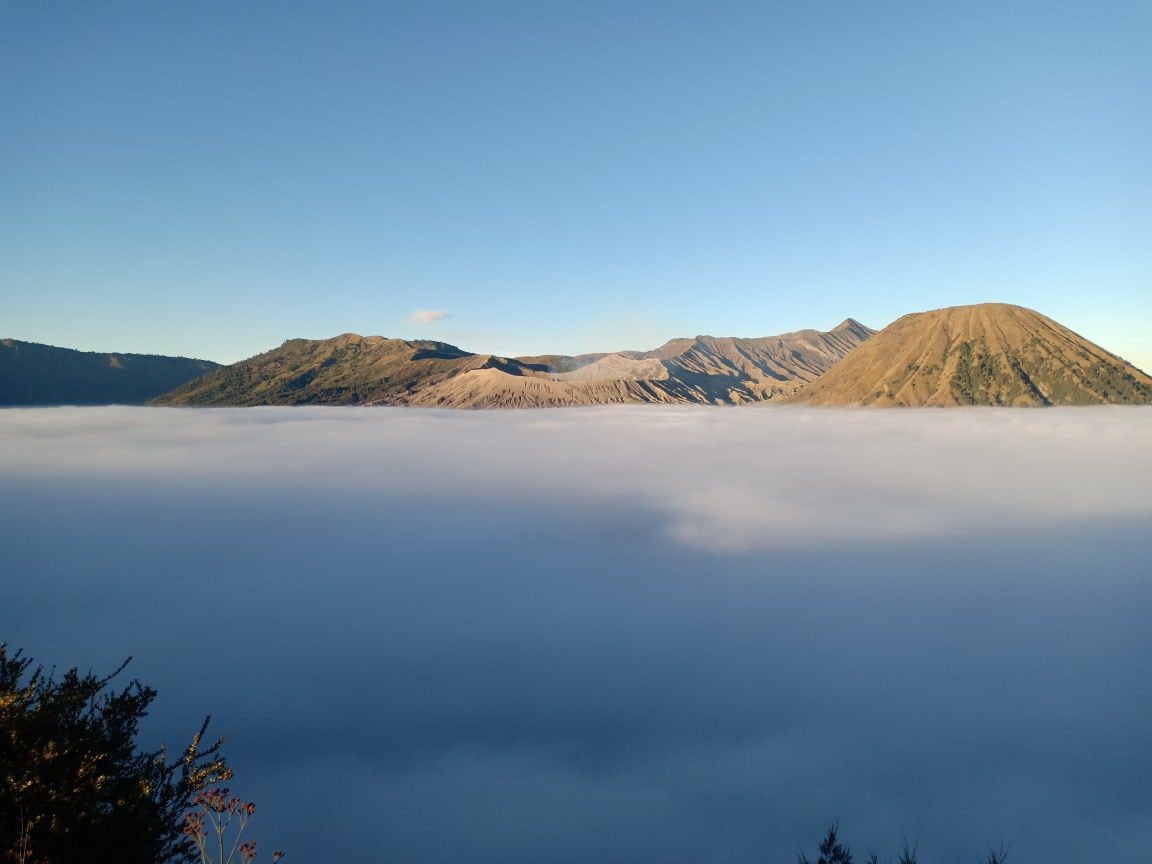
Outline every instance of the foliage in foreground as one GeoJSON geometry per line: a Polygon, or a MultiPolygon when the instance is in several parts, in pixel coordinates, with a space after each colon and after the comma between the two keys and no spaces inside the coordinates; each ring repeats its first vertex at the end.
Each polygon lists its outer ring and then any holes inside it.
{"type": "MultiPolygon", "coordinates": [[[[165,747],[151,752],[136,752],[135,743],[139,722],[156,696],[156,691],[135,679],[118,691],[108,687],[129,661],[104,678],[72,668],[59,678],[23,655],[0,644],[0,859],[7,864],[60,864],[82,861],[115,861],[128,864],[209,860],[185,813],[208,802],[212,786],[230,778],[232,772],[219,752],[222,739],[206,747],[202,744],[208,717],[183,753],[170,761],[165,747]]],[[[245,821],[251,814],[251,804],[246,804],[245,821]]]]}
{"type": "MultiPolygon", "coordinates": [[[[206,718],[186,750],[171,762],[164,747],[152,752],[135,752],[138,725],[157,693],[135,679],[118,691],[109,689],[110,682],[126,667],[131,658],[105,678],[71,669],[58,679],[18,651],[12,654],[0,643],[0,861],[4,864],[70,864],[77,861],[117,861],[123,864],[246,864],[257,858],[256,843],[242,838],[256,807],[218,786],[233,775],[219,751],[222,739],[202,749],[202,741],[210,718],[206,718]]],[[[820,843],[814,863],[802,850],[797,857],[798,864],[855,864],[850,848],[841,842],[834,824],[820,843]]],[[[917,848],[906,843],[895,864],[918,864],[917,848]]],[[[990,850],[978,864],[1005,864],[1004,846],[990,850]]],[[[881,864],[874,853],[859,864],[881,864]]],[[[284,853],[275,851],[272,862],[280,861],[284,853]]]]}
{"type": "MultiPolygon", "coordinates": [[[[854,864],[854,859],[849,847],[843,844],[838,837],[838,827],[833,823],[818,847],[818,857],[814,863],[802,850],[797,857],[798,864],[854,864]]],[[[990,848],[984,857],[977,860],[977,864],[1004,864],[1008,855],[1002,843],[997,849],[990,848]]],[[[918,849],[916,845],[911,846],[905,841],[901,852],[895,860],[896,864],[918,864],[918,849]]],[[[881,864],[880,858],[873,852],[861,864],[881,864]]],[[[888,863],[894,859],[887,859],[888,863]]]]}

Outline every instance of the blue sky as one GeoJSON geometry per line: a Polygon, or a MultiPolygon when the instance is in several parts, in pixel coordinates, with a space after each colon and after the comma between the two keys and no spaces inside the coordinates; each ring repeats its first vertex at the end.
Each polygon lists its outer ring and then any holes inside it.
{"type": "Polygon", "coordinates": [[[996,299],[1031,306],[1152,370],[1152,5],[1145,2],[471,2],[38,2],[0,0],[0,335],[86,349],[175,353],[231,362],[298,336],[320,338],[348,331],[443,339],[473,350],[511,354],[645,348],[683,334],[764,335],[805,327],[828,328],[851,315],[877,328],[910,311],[996,299]],[[418,310],[444,310],[451,316],[425,325],[409,319],[418,310]]]}

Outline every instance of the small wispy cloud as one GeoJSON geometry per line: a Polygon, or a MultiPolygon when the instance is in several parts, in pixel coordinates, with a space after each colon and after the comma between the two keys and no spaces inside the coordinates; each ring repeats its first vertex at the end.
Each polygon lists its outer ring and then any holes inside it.
{"type": "Polygon", "coordinates": [[[430,325],[451,317],[451,314],[442,310],[432,310],[420,309],[415,311],[408,317],[408,322],[413,324],[430,325]]]}

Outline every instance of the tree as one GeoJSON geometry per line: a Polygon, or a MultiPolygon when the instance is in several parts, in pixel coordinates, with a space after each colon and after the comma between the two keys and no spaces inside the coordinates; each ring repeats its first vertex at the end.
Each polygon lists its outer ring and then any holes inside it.
{"type": "MultiPolygon", "coordinates": [[[[816,864],[852,864],[853,859],[849,848],[842,845],[837,838],[837,827],[834,823],[829,829],[824,839],[819,846],[819,857],[816,864]]],[[[798,864],[810,864],[809,858],[802,852],[798,856],[798,864]]]]}
{"type": "Polygon", "coordinates": [[[135,743],[139,722],[156,696],[156,691],[135,679],[118,691],[108,686],[132,658],[104,678],[72,668],[58,679],[18,651],[10,654],[6,645],[0,645],[0,855],[6,864],[66,864],[70,862],[114,860],[128,864],[193,861],[194,843],[185,830],[185,813],[200,791],[231,776],[231,770],[219,752],[222,739],[201,750],[210,717],[206,718],[185,752],[170,761],[166,749],[137,753],[135,743]]]}

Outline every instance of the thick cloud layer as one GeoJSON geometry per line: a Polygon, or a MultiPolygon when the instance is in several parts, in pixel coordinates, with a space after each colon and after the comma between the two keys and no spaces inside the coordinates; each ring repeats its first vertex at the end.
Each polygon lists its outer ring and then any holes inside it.
{"type": "Polygon", "coordinates": [[[108,668],[132,653],[133,672],[162,691],[146,735],[180,745],[207,711],[228,738],[239,791],[259,802],[258,837],[302,860],[570,862],[788,861],[836,818],[850,841],[886,854],[908,835],[932,862],[964,861],[1004,837],[1020,860],[1134,860],[1152,841],[1152,741],[1145,730],[1152,711],[1152,539],[1152,411],[1145,409],[884,412],[759,408],[742,409],[645,408],[473,413],[378,409],[65,409],[0,411],[0,542],[5,570],[0,637],[50,663],[108,668]]]}

